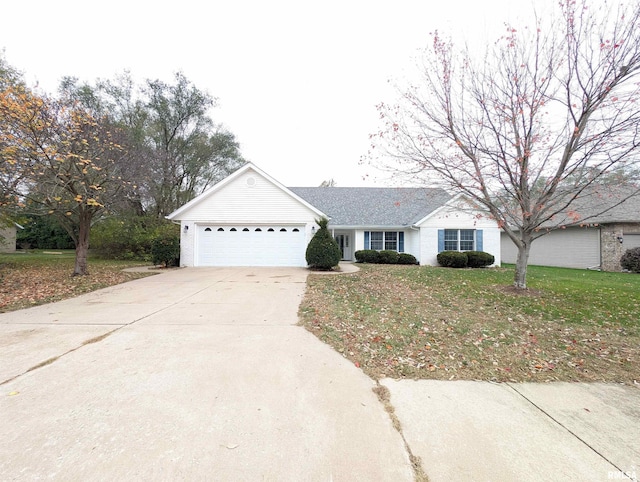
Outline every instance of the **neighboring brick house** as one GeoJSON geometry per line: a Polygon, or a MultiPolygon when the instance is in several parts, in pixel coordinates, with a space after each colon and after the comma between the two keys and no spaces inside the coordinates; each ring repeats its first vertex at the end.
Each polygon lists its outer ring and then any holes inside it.
{"type": "MultiPolygon", "coordinates": [[[[620,258],[627,249],[640,247],[640,193],[625,199],[630,193],[639,191],[637,187],[616,186],[582,199],[571,208],[585,221],[577,225],[561,227],[553,230],[534,241],[530,254],[529,264],[534,265],[589,269],[600,269],[604,271],[621,271],[620,258]]],[[[512,263],[516,262],[517,248],[503,232],[501,246],[501,257],[503,262],[512,263]]],[[[569,215],[566,219],[569,225],[569,215]]]]}

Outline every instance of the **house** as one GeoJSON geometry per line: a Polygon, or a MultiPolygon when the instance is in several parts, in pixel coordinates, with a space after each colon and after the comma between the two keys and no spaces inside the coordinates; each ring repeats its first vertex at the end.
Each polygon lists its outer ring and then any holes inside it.
{"type": "Polygon", "coordinates": [[[16,236],[18,228],[23,229],[23,227],[15,223],[11,223],[8,225],[0,224],[0,253],[12,253],[16,251],[16,236]]]}
{"type": "MultiPolygon", "coordinates": [[[[554,224],[560,227],[551,230],[533,242],[530,252],[529,264],[534,265],[587,269],[600,269],[604,271],[621,271],[620,258],[627,249],[640,247],[640,196],[637,192],[637,188],[632,186],[617,186],[613,188],[598,190],[572,204],[571,209],[567,209],[554,224]],[[581,222],[575,223],[575,216],[580,216],[581,222]]],[[[502,232],[501,253],[501,261],[507,263],[516,263],[517,248],[508,236],[502,232]]]]}
{"type": "Polygon", "coordinates": [[[484,250],[494,255],[496,264],[500,264],[500,232],[498,225],[460,196],[453,196],[441,189],[421,188],[371,188],[309,187],[287,188],[253,164],[249,163],[169,215],[168,219],[181,224],[181,265],[186,266],[306,266],[305,255],[307,245],[317,229],[316,220],[324,216],[329,219],[329,228],[341,248],[343,260],[354,260],[354,252],[364,249],[388,249],[413,254],[421,264],[436,265],[438,252],[444,250],[484,250]]]}

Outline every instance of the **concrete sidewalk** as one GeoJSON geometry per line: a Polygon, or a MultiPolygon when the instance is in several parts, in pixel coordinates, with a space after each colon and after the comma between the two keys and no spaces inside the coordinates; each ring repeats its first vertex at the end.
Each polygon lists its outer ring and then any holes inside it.
{"type": "Polygon", "coordinates": [[[420,457],[431,482],[458,480],[463,481],[543,481],[556,480],[581,481],[637,480],[640,472],[640,390],[633,387],[609,384],[562,383],[542,384],[499,384],[469,381],[399,381],[387,379],[380,382],[390,390],[391,402],[402,425],[404,435],[414,454],[420,457]]]}
{"type": "Polygon", "coordinates": [[[372,390],[374,383],[357,368],[295,323],[307,275],[304,269],[182,269],[113,287],[63,302],[0,315],[0,370],[2,381],[0,396],[0,479],[5,480],[255,480],[412,480],[413,474],[404,443],[372,390]],[[27,370],[49,359],[51,363],[31,371],[27,370]]]}

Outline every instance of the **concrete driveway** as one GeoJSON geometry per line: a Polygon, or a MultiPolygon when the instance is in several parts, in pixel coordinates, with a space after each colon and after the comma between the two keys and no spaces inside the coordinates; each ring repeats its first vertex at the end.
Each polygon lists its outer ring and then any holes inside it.
{"type": "Polygon", "coordinates": [[[640,389],[626,386],[599,384],[499,384],[472,381],[382,380],[403,434],[395,430],[385,408],[373,393],[374,383],[352,364],[295,323],[308,272],[303,269],[241,268],[178,269],[72,299],[0,316],[0,480],[171,480],[398,481],[414,479],[408,452],[420,457],[430,482],[455,481],[638,480],[640,466],[640,389]]]}
{"type": "Polygon", "coordinates": [[[340,355],[295,324],[307,274],[305,269],[216,268],[176,270],[106,289],[71,300],[0,315],[0,416],[0,480],[221,480],[226,481],[289,480],[337,481],[412,480],[413,474],[404,443],[372,390],[375,383],[340,355]]]}

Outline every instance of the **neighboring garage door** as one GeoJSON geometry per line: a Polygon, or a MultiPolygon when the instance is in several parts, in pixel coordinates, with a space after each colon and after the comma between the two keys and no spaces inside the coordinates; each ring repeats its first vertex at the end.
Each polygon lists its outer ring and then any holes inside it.
{"type": "MultiPolygon", "coordinates": [[[[552,266],[584,269],[600,266],[600,229],[573,227],[565,229],[557,229],[535,240],[532,245],[529,260],[530,265],[552,266]]],[[[502,262],[509,263],[516,263],[517,249],[514,244],[504,233],[501,238],[501,254],[502,262]]]]}
{"type": "Polygon", "coordinates": [[[206,225],[199,225],[198,229],[197,248],[197,266],[306,266],[305,257],[305,239],[304,226],[246,225],[228,226],[206,225]]]}

